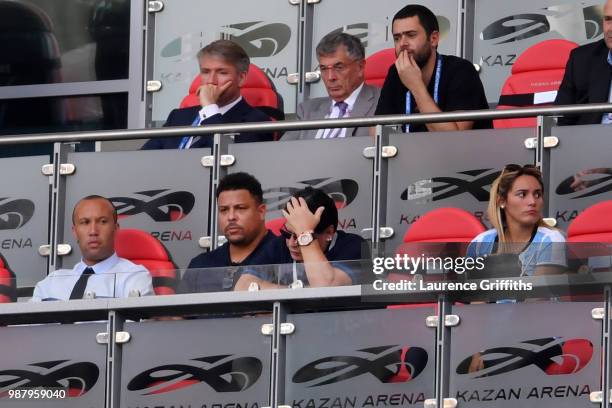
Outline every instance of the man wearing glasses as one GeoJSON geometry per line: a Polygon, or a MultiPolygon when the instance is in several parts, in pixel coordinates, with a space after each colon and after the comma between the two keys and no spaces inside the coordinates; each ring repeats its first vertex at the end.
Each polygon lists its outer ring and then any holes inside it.
{"type": "MultiPolygon", "coordinates": [[[[329,96],[311,99],[298,105],[296,115],[299,120],[317,120],[329,118],[367,117],[374,115],[380,91],[380,89],[364,84],[365,52],[360,40],[356,37],[345,33],[332,33],[325,36],[319,43],[316,50],[320,68],[321,76],[329,96]]],[[[331,128],[329,129],[316,129],[287,132],[281,140],[296,140],[341,138],[355,136],[369,136],[368,128],[331,128]]]]}
{"type": "Polygon", "coordinates": [[[217,189],[218,213],[219,228],[225,235],[227,242],[213,251],[201,254],[192,259],[183,277],[180,288],[180,293],[220,291],[233,289],[234,281],[238,278],[240,266],[252,265],[256,254],[276,237],[265,227],[266,206],[263,202],[263,193],[261,185],[257,179],[249,174],[240,172],[227,175],[221,180],[217,189]]]}
{"type": "Polygon", "coordinates": [[[236,285],[235,290],[247,290],[254,284],[262,289],[285,288],[290,285],[294,288],[296,284],[313,287],[353,285],[363,283],[368,269],[361,260],[370,260],[370,251],[362,237],[357,235],[337,230],[338,220],[338,213],[334,200],[321,190],[308,187],[295,193],[286,205],[283,214],[287,222],[281,230],[281,237],[277,238],[259,254],[253,264],[260,265],[280,264],[275,270],[258,268],[245,268],[236,285]]]}

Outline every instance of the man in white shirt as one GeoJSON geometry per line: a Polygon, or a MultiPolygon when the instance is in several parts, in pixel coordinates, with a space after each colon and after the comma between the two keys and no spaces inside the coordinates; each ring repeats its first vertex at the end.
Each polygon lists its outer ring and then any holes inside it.
{"type": "Polygon", "coordinates": [[[147,269],[117,256],[114,249],[115,234],[119,227],[116,210],[109,200],[101,196],[91,195],[82,199],[75,205],[72,216],[73,225],[72,230],[80,249],[83,259],[71,269],[63,269],[52,272],[44,279],[36,284],[31,301],[61,300],[80,299],[87,293],[91,293],[95,297],[126,297],[131,294],[143,296],[154,294],[151,277],[147,269]]]}
{"type": "MultiPolygon", "coordinates": [[[[364,84],[365,50],[359,38],[346,33],[332,33],[325,36],[319,43],[316,49],[320,72],[329,97],[314,98],[299,104],[296,113],[298,119],[305,120],[316,120],[330,118],[368,117],[374,115],[380,93],[380,89],[364,84]]],[[[281,140],[296,140],[341,138],[355,136],[369,136],[369,130],[366,126],[362,128],[344,128],[307,130],[287,132],[281,140]]]]}

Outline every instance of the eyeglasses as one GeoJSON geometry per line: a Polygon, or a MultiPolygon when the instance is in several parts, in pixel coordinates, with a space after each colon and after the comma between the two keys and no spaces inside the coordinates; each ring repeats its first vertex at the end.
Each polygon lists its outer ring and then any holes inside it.
{"type": "Polygon", "coordinates": [[[288,240],[293,238],[295,241],[297,238],[297,234],[291,232],[286,229],[286,227],[282,227],[279,231],[282,237],[288,240]]]}
{"type": "Polygon", "coordinates": [[[346,63],[339,62],[333,65],[321,65],[319,66],[319,70],[322,75],[324,75],[332,70],[337,74],[339,74],[345,71],[348,67],[350,65],[360,60],[353,60],[353,61],[346,63]]]}

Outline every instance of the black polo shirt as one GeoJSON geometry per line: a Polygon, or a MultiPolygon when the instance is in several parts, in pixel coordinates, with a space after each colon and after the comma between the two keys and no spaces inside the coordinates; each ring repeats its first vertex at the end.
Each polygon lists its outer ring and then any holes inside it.
{"type": "MultiPolygon", "coordinates": [[[[463,110],[472,110],[489,109],[482,82],[472,63],[464,59],[455,56],[438,54],[442,61],[439,86],[439,97],[438,106],[442,112],[447,112],[463,110]]],[[[389,69],[387,76],[383,85],[375,114],[379,115],[406,114],[406,97],[407,89],[400,80],[397,69],[394,64],[389,69]]],[[[481,129],[492,128],[492,123],[489,119],[474,122],[473,129],[481,129]]],[[[409,132],[420,132],[427,131],[425,124],[411,124],[409,132]]],[[[436,66],[428,86],[429,93],[433,99],[435,82],[436,66]]],[[[411,97],[411,113],[418,113],[414,97],[411,97]]]]}
{"type": "Polygon", "coordinates": [[[269,229],[267,233],[256,248],[240,263],[232,263],[229,251],[229,241],[212,251],[201,254],[193,258],[190,262],[188,268],[183,277],[179,289],[179,293],[193,293],[232,290],[239,276],[239,267],[247,265],[257,265],[257,255],[267,246],[273,242],[276,237],[269,229]],[[210,270],[202,270],[206,268],[210,270]]]}

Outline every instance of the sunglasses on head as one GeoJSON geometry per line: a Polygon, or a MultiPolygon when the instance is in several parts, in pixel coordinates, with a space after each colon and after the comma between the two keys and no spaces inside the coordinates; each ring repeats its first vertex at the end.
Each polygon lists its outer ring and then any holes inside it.
{"type": "Polygon", "coordinates": [[[539,171],[539,169],[536,165],[528,164],[522,165],[516,164],[512,164],[512,163],[506,165],[503,170],[509,172],[513,172],[520,171],[526,169],[534,169],[539,171]]]}

